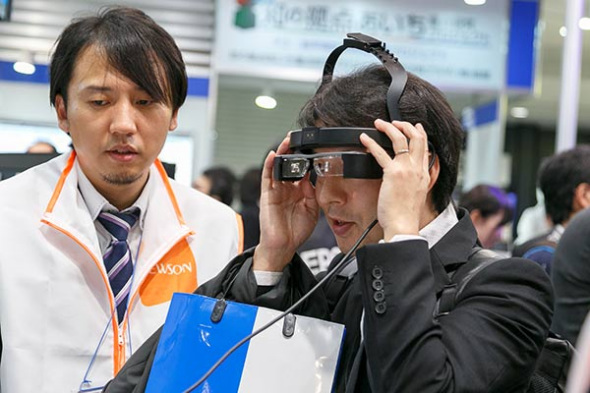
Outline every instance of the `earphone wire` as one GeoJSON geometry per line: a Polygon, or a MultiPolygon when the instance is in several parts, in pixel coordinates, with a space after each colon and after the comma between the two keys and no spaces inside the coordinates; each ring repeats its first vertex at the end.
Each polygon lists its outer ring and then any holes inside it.
{"type": "Polygon", "coordinates": [[[286,310],[258,329],[243,338],[221,356],[217,362],[195,383],[182,393],[189,393],[201,385],[229,356],[245,343],[264,331],[296,309],[316,291],[329,279],[340,271],[348,261],[363,240],[378,222],[379,221],[375,219],[364,231],[359,238],[351,248],[333,268],[311,289],[294,304],[286,310]]]}

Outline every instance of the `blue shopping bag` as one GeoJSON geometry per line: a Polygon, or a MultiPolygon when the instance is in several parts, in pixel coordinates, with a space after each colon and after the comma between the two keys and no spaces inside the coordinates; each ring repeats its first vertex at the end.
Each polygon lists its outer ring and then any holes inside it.
{"type": "MultiPolygon", "coordinates": [[[[296,316],[293,335],[287,338],[283,333],[283,320],[278,322],[243,345],[227,358],[213,374],[193,392],[222,393],[262,393],[267,392],[298,393],[305,392],[328,393],[333,391],[339,356],[345,333],[343,325],[304,316],[296,316]]],[[[228,301],[221,320],[215,324],[211,318],[217,299],[192,294],[174,293],[161,335],[146,389],[147,393],[164,392],[183,392],[201,378],[218,359],[235,344],[252,332],[281,313],[275,310],[228,301]]]]}

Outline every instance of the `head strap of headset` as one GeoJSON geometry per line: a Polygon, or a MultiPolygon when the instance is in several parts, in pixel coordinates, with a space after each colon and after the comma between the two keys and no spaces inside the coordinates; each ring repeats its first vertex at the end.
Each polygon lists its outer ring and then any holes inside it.
{"type": "MultiPolygon", "coordinates": [[[[373,128],[345,127],[306,127],[290,133],[290,149],[301,154],[293,155],[283,155],[275,157],[275,177],[280,180],[299,180],[305,175],[307,166],[303,166],[301,163],[306,153],[313,153],[314,148],[329,147],[363,147],[359,139],[361,133],[365,133],[393,155],[392,141],[383,133],[373,128]]],[[[324,65],[322,82],[318,91],[326,84],[331,82],[336,63],[341,54],[348,48],[355,48],[371,54],[378,58],[391,76],[391,82],[387,94],[387,108],[390,120],[401,120],[398,107],[398,103],[407,82],[407,73],[396,57],[386,49],[385,44],[377,39],[361,33],[348,33],[342,44],[333,50],[328,57],[324,65]]],[[[364,161],[374,161],[375,158],[365,159],[361,165],[360,156],[353,155],[354,161],[360,167],[353,172],[345,168],[343,177],[366,178],[380,178],[382,174],[381,168],[374,162],[369,162],[365,165],[364,161]]],[[[430,167],[435,159],[433,152],[430,167]]],[[[348,166],[355,165],[347,159],[348,166]]],[[[432,146],[429,142],[429,148],[432,152],[432,146]]]]}
{"type": "Polygon", "coordinates": [[[401,119],[398,108],[398,103],[407,82],[407,74],[405,69],[394,55],[387,50],[385,44],[379,40],[370,36],[359,33],[348,33],[342,44],[331,52],[326,61],[324,66],[323,73],[322,84],[318,90],[325,84],[331,82],[335,65],[340,55],[348,48],[355,48],[371,54],[377,57],[390,74],[392,79],[387,95],[387,105],[390,121],[401,119]]]}
{"type": "MultiPolygon", "coordinates": [[[[387,50],[384,43],[377,39],[361,33],[348,33],[342,44],[333,50],[328,57],[324,65],[322,82],[318,91],[326,84],[331,82],[336,63],[341,54],[348,48],[358,49],[371,54],[378,58],[391,76],[391,82],[387,94],[387,108],[390,120],[401,120],[398,108],[398,103],[406,84],[407,74],[404,68],[395,56],[387,50]]],[[[290,148],[296,151],[303,151],[317,147],[346,147],[351,146],[362,147],[359,140],[360,133],[365,132],[387,150],[393,151],[390,139],[385,135],[373,129],[350,127],[308,127],[301,130],[291,132],[290,148]]]]}

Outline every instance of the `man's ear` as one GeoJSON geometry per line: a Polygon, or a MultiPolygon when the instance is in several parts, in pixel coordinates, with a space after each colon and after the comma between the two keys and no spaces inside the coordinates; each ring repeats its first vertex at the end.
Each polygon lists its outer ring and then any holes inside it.
{"type": "Polygon", "coordinates": [[[430,192],[434,186],[437,180],[440,173],[440,164],[438,156],[436,154],[434,162],[431,168],[429,169],[430,179],[428,187],[428,191],[430,192]]]}
{"type": "Polygon", "coordinates": [[[590,206],[590,183],[581,183],[574,189],[574,195],[572,205],[572,212],[574,213],[584,209],[590,206]]]}
{"type": "Polygon", "coordinates": [[[483,218],[479,209],[475,209],[470,212],[469,213],[471,220],[472,221],[474,225],[478,225],[483,218]]]}
{"type": "Polygon", "coordinates": [[[177,128],[178,124],[177,118],[178,114],[178,109],[176,109],[175,111],[174,109],[170,122],[169,127],[169,131],[171,132],[175,130],[177,128]]]}
{"type": "Polygon", "coordinates": [[[63,96],[58,94],[55,99],[55,107],[58,120],[58,125],[60,129],[69,134],[69,123],[67,115],[67,110],[65,101],[63,98],[63,96]]]}

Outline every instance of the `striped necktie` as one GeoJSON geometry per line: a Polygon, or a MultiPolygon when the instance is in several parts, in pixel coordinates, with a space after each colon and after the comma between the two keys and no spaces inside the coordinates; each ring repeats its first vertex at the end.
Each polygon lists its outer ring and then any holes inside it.
{"type": "Polygon", "coordinates": [[[130,230],[136,222],[139,216],[138,210],[130,213],[119,213],[103,212],[99,214],[98,220],[112,236],[112,240],[103,257],[104,264],[106,269],[109,281],[115,300],[117,312],[118,323],[121,324],[125,315],[132,281],[133,269],[132,257],[127,240],[130,230]]]}

